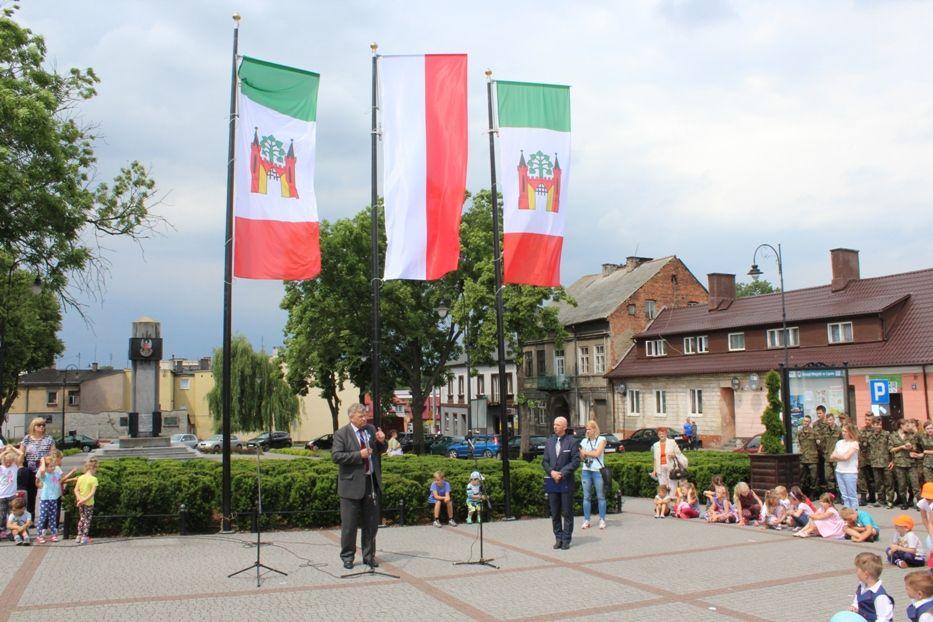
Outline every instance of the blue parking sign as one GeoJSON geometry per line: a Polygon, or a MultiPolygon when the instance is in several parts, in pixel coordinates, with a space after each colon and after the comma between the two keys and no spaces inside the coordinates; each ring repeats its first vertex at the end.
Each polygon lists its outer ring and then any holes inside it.
{"type": "Polygon", "coordinates": [[[889,381],[886,379],[874,379],[869,381],[869,388],[871,396],[871,404],[876,405],[886,405],[890,403],[889,381]]]}

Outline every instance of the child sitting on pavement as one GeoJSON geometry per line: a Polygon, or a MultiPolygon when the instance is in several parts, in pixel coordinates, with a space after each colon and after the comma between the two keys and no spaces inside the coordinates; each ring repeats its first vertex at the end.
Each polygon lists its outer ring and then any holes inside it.
{"type": "Polygon", "coordinates": [[[434,480],[431,485],[428,500],[434,507],[434,521],[433,525],[438,528],[442,526],[440,522],[440,514],[441,506],[445,505],[447,509],[448,519],[449,526],[456,526],[456,522],[454,516],[453,504],[451,494],[451,486],[445,479],[444,473],[441,471],[434,472],[434,480]]]}
{"type": "Polygon", "coordinates": [[[787,525],[792,527],[795,532],[806,526],[813,511],[813,509],[807,497],[802,493],[798,487],[793,487],[789,495],[789,499],[791,506],[787,513],[787,525]]]}
{"type": "Polygon", "coordinates": [[[713,523],[732,523],[736,522],[736,517],[730,501],[728,489],[723,485],[716,485],[716,495],[711,499],[711,506],[707,513],[707,521],[713,523]]]}
{"type": "Polygon", "coordinates": [[[26,501],[21,497],[16,497],[10,504],[11,512],[7,518],[7,527],[12,534],[16,545],[30,545],[30,541],[29,528],[33,525],[31,513],[26,510],[26,501]]]}
{"type": "Polygon", "coordinates": [[[664,518],[671,513],[671,505],[674,501],[670,495],[670,490],[668,486],[664,484],[658,485],[658,492],[654,499],[654,518],[664,518]]]}
{"type": "Polygon", "coordinates": [[[863,509],[855,510],[851,508],[844,508],[839,512],[845,523],[845,538],[857,542],[875,542],[879,540],[880,530],[877,524],[871,516],[863,509]]]}
{"type": "Polygon", "coordinates": [[[927,571],[914,571],[905,575],[904,579],[906,592],[913,602],[907,607],[906,616],[912,622],[933,622],[933,576],[927,571]]]}
{"type": "Polygon", "coordinates": [[[914,523],[912,518],[903,514],[895,517],[893,521],[896,533],[894,534],[892,544],[885,550],[888,562],[901,568],[923,566],[926,560],[920,539],[913,531],[914,523]]]}
{"type": "Polygon", "coordinates": [[[856,575],[859,581],[852,603],[848,610],[859,614],[866,620],[873,620],[879,622],[891,622],[894,618],[894,601],[886,592],[880,579],[883,567],[882,559],[877,555],[869,552],[862,552],[855,557],[856,575]]]}
{"type": "Polygon", "coordinates": [[[846,525],[833,505],[835,496],[830,493],[825,493],[820,496],[820,509],[811,514],[807,525],[794,535],[798,537],[808,537],[816,533],[825,539],[844,539],[845,533],[844,529],[846,525]]]}
{"type": "Polygon", "coordinates": [[[758,495],[744,482],[738,482],[734,490],[733,501],[739,524],[744,525],[751,523],[756,525],[761,515],[762,505],[762,501],[758,495]]]}
{"type": "Polygon", "coordinates": [[[716,487],[724,485],[722,476],[717,474],[717,475],[712,476],[709,486],[704,490],[703,495],[705,500],[707,512],[712,507],[714,499],[716,495],[716,487]]]}
{"type": "Polygon", "coordinates": [[[681,497],[678,501],[675,512],[676,516],[682,519],[690,519],[699,517],[700,513],[699,506],[699,502],[695,486],[692,482],[686,481],[679,486],[681,493],[681,497]]]}
{"type": "Polygon", "coordinates": [[[473,471],[470,476],[470,480],[466,487],[466,503],[468,512],[466,521],[467,525],[472,523],[474,513],[478,523],[482,522],[482,504],[484,500],[481,487],[482,475],[477,471],[473,471]]]}
{"type": "Polygon", "coordinates": [[[770,529],[782,530],[786,517],[786,511],[780,500],[777,491],[773,490],[766,493],[765,502],[763,506],[761,518],[761,525],[762,529],[770,529]]]}

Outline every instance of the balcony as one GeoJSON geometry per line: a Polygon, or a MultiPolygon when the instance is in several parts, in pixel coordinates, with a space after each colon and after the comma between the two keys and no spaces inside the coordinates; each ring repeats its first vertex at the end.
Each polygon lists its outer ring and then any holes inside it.
{"type": "Polygon", "coordinates": [[[562,376],[540,376],[536,378],[537,382],[535,387],[540,390],[555,391],[569,390],[571,383],[569,376],[560,375],[562,376]]]}

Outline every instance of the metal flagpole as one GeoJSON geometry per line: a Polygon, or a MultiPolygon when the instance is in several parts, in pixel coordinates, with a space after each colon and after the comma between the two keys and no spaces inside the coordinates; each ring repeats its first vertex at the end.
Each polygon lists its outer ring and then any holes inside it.
{"type": "Polygon", "coordinates": [[[504,505],[504,512],[506,519],[512,519],[509,453],[509,433],[507,421],[507,383],[503,318],[504,314],[503,297],[503,278],[500,248],[499,216],[495,156],[495,126],[493,108],[491,70],[487,69],[485,73],[487,80],[488,115],[489,127],[489,149],[490,155],[492,227],[496,294],[496,318],[500,406],[499,431],[501,435],[500,454],[502,458],[504,505]]]}
{"type": "Polygon", "coordinates": [[[237,93],[238,28],[241,16],[235,12],[232,17],[234,21],[228,146],[227,184],[224,282],[223,295],[223,365],[221,385],[222,389],[222,509],[221,532],[231,532],[231,447],[230,443],[231,423],[231,357],[232,304],[233,214],[233,198],[237,104],[236,98],[237,93]]]}
{"type": "Polygon", "coordinates": [[[380,289],[381,284],[379,259],[378,254],[379,229],[377,199],[377,147],[378,137],[377,112],[378,108],[377,99],[377,74],[378,46],[375,42],[370,45],[372,56],[372,99],[371,122],[371,239],[372,333],[371,352],[372,364],[371,397],[373,408],[373,423],[378,429],[381,425],[380,384],[380,289]]]}

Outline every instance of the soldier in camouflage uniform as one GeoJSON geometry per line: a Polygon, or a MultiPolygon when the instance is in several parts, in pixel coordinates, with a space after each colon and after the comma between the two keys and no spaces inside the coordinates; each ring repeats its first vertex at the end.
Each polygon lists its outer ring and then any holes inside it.
{"type": "Polygon", "coordinates": [[[927,421],[924,427],[924,433],[921,437],[919,451],[923,453],[923,476],[922,483],[933,481],[933,422],[927,421]]]}
{"type": "MultiPolygon", "coordinates": [[[[911,419],[911,431],[913,435],[913,448],[910,454],[913,461],[914,469],[918,483],[922,486],[924,479],[924,465],[923,442],[924,431],[918,419],[911,419]]],[[[914,493],[913,504],[920,500],[920,488],[918,487],[914,493]]]]}
{"type": "Polygon", "coordinates": [[[873,416],[868,412],[865,417],[865,423],[859,434],[859,455],[858,461],[859,467],[858,486],[858,492],[861,498],[860,505],[867,505],[870,501],[876,501],[876,492],[872,475],[869,450],[873,433],[872,422],[873,416]]]}
{"type": "Polygon", "coordinates": [[[841,438],[840,430],[835,424],[831,416],[826,414],[826,408],[821,405],[816,408],[817,414],[819,419],[813,426],[817,439],[819,450],[824,462],[824,476],[826,485],[826,489],[831,491],[835,489],[835,464],[829,459],[835,447],[836,442],[841,438]]]}
{"type": "Polygon", "coordinates": [[[872,429],[868,449],[868,454],[875,490],[875,506],[878,507],[882,504],[886,504],[889,509],[893,507],[894,488],[893,484],[892,461],[890,452],[889,433],[883,429],[883,421],[875,416],[872,420],[872,429]]]}
{"type": "Polygon", "coordinates": [[[801,470],[802,488],[812,495],[818,486],[818,473],[819,451],[815,432],[811,425],[811,416],[804,416],[800,427],[797,433],[797,439],[801,456],[801,470]]]}
{"type": "Polygon", "coordinates": [[[889,449],[891,453],[897,485],[898,499],[902,509],[907,510],[910,506],[908,500],[911,489],[919,495],[919,483],[910,454],[913,450],[914,437],[910,432],[911,425],[909,421],[902,419],[898,432],[889,435],[889,449]]]}

